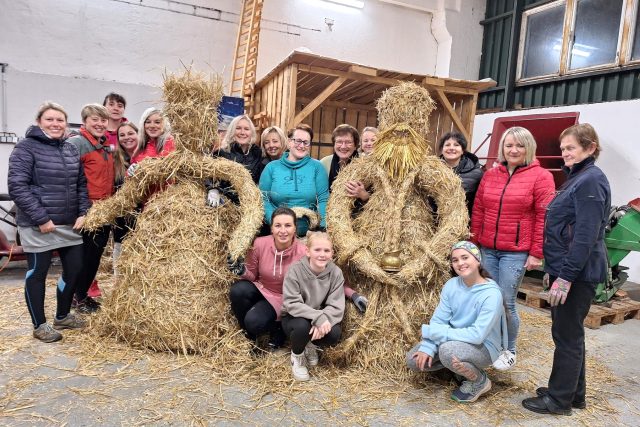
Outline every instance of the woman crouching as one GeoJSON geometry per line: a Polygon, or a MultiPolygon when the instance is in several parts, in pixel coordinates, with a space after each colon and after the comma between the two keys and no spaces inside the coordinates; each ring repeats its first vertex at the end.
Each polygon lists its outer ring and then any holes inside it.
{"type": "Polygon", "coordinates": [[[506,319],[504,315],[503,298],[499,287],[490,277],[481,265],[481,254],[477,246],[467,241],[461,241],[452,246],[451,264],[456,276],[447,281],[443,288],[439,303],[429,323],[422,325],[422,341],[407,353],[407,366],[414,371],[434,371],[446,368],[453,372],[457,378],[464,377],[462,385],[452,393],[451,399],[465,403],[474,401],[491,389],[491,383],[484,369],[489,367],[507,345],[506,338],[506,319]]]}
{"type": "Polygon", "coordinates": [[[319,358],[316,345],[322,347],[334,345],[339,341],[341,334],[341,323],[345,311],[344,280],[342,272],[332,261],[333,249],[328,234],[319,232],[308,235],[306,256],[291,266],[284,281],[283,291],[282,326],[291,343],[291,359],[293,376],[296,380],[305,381],[310,378],[307,366],[317,366],[319,358]]]}

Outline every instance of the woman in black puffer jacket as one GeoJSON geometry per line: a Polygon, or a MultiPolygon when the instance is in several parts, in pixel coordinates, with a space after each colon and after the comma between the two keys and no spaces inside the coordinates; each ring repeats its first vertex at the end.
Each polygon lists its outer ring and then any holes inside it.
{"type": "Polygon", "coordinates": [[[8,186],[10,196],[17,208],[16,219],[29,270],[26,275],[25,298],[34,326],[33,336],[45,342],[59,341],[63,336],[55,329],[75,329],[83,327],[86,322],[70,313],[70,309],[75,287],[82,269],[83,250],[81,230],[85,215],[90,206],[87,192],[86,181],[78,150],[72,145],[64,141],[67,123],[67,114],[59,104],[48,102],[40,107],[36,117],[36,126],[31,126],[26,133],[26,138],[16,145],[9,159],[8,186]],[[57,311],[52,327],[47,323],[44,311],[45,281],[54,250],[58,252],[62,261],[63,271],[57,286],[57,311]]]}
{"type": "Polygon", "coordinates": [[[466,202],[470,218],[476,192],[483,174],[482,166],[479,163],[478,157],[467,151],[468,143],[462,134],[454,132],[449,132],[442,136],[439,142],[438,151],[442,160],[461,178],[466,197],[466,202]]]}

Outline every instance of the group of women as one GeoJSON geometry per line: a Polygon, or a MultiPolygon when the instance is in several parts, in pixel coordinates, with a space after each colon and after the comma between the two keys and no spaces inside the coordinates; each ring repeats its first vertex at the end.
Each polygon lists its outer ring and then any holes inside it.
{"type": "MultiPolygon", "coordinates": [[[[554,365],[548,386],[537,389],[538,397],[523,400],[523,406],[535,412],[565,414],[585,405],[584,332],[582,325],[598,282],[603,280],[607,270],[604,231],[611,198],[607,179],[594,163],[601,149],[595,130],[588,124],[578,124],[564,131],[559,139],[568,179],[556,195],[553,177],[535,158],[536,142],[528,129],[512,127],[501,136],[497,165],[483,173],[477,157],[467,151],[468,143],[461,134],[449,133],[442,137],[437,147],[442,160],[461,178],[471,216],[471,241],[458,242],[451,250],[451,264],[456,276],[444,285],[441,301],[430,323],[422,326],[422,341],[406,356],[410,368],[417,370],[450,369],[464,381],[451,397],[460,402],[472,402],[492,387],[484,368],[507,369],[515,364],[519,321],[515,303],[518,287],[526,270],[541,268],[543,258],[552,283],[550,294],[553,315],[554,365]]],[[[332,247],[324,233],[308,239],[306,247],[298,238],[307,235],[308,218],[297,218],[291,207],[302,207],[316,211],[325,227],[326,205],[334,178],[358,155],[367,155],[372,151],[378,130],[366,127],[361,136],[353,126],[339,125],[332,134],[334,154],[317,162],[309,156],[313,130],[303,123],[290,130],[287,138],[281,128],[269,127],[261,134],[259,147],[255,128],[247,115],[234,118],[224,139],[212,153],[243,164],[263,192],[266,229],[247,255],[242,278],[229,289],[232,311],[250,340],[267,333],[271,347],[280,347],[288,336],[291,341],[294,378],[308,379],[308,367],[318,362],[316,345],[334,345],[339,338],[345,295],[363,312],[367,300],[345,285],[342,273],[331,263],[332,247]]],[[[75,294],[80,312],[92,312],[100,306],[87,295],[108,235],[107,229],[92,233],[81,232],[83,219],[92,202],[112,195],[143,158],[165,156],[175,149],[168,122],[159,109],[150,108],[142,116],[139,128],[123,119],[116,131],[118,143],[112,153],[104,142],[108,110],[97,104],[86,105],[82,112],[83,125],[78,136],[66,139],[67,115],[61,106],[47,102],[37,111],[36,122],[12,153],[9,166],[9,192],[16,205],[19,230],[29,262],[24,296],[34,325],[34,337],[47,342],[62,339],[57,329],[84,327],[85,321],[69,312],[75,294]],[[57,290],[58,306],[52,329],[44,314],[44,282],[53,250],[59,252],[64,268],[57,290]]],[[[354,197],[366,202],[368,191],[360,182],[349,182],[346,190],[354,197]]],[[[133,225],[124,217],[116,225],[115,242],[122,242],[123,231],[133,225]]]]}

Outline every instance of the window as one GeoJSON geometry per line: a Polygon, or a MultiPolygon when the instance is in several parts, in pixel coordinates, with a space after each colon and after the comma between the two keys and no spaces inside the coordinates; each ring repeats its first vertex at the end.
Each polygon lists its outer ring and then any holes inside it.
{"type": "Polygon", "coordinates": [[[563,4],[555,4],[549,7],[542,8],[534,13],[530,14],[527,19],[523,61],[522,78],[559,74],[560,57],[562,45],[563,27],[565,11],[566,6],[563,4]]]}
{"type": "Polygon", "coordinates": [[[593,70],[624,66],[640,59],[639,0],[558,0],[523,12],[517,73],[519,81],[566,75],[593,70]]]}

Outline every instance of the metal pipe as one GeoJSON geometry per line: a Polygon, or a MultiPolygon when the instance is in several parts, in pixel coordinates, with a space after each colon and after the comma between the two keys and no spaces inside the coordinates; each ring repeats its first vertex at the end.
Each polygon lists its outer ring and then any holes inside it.
{"type": "Polygon", "coordinates": [[[6,87],[5,71],[9,63],[0,63],[1,82],[0,86],[1,92],[1,103],[2,113],[1,117],[2,121],[2,132],[8,132],[7,113],[6,87]]]}

